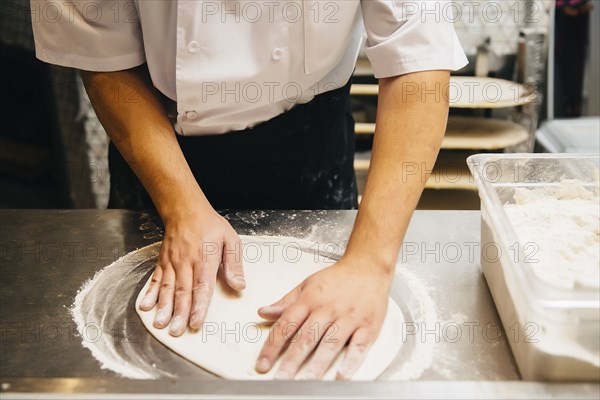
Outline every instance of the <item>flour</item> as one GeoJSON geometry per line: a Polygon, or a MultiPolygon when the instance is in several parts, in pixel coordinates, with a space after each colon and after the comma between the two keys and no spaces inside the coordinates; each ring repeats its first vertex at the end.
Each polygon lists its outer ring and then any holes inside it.
{"type": "MultiPolygon", "coordinates": [[[[530,250],[523,261],[540,281],[557,288],[576,291],[584,289],[590,291],[598,290],[600,285],[600,202],[597,184],[592,191],[576,180],[564,180],[558,186],[532,189],[516,188],[514,195],[515,204],[505,204],[504,209],[521,245],[530,250]]],[[[546,360],[546,365],[529,366],[537,370],[528,372],[542,376],[566,376],[574,380],[597,375],[600,359],[598,344],[597,311],[582,315],[580,310],[567,309],[537,314],[513,298],[523,334],[536,351],[535,355],[541,359],[542,354],[552,354],[555,358],[546,360]],[[548,375],[540,373],[545,368],[549,369],[548,375]],[[525,329],[526,324],[535,330],[525,329]]],[[[528,365],[534,357],[526,355],[524,348],[517,347],[517,360],[528,365]]]]}
{"type": "MultiPolygon", "coordinates": [[[[244,265],[247,288],[234,297],[229,289],[219,284],[215,288],[202,330],[198,331],[188,330],[179,337],[172,337],[167,330],[154,327],[157,308],[147,311],[140,310],[139,305],[151,282],[150,276],[145,287],[140,290],[136,305],[136,309],[146,328],[154,337],[174,352],[221,377],[236,380],[272,380],[282,359],[267,373],[258,375],[254,368],[260,352],[271,336],[263,325],[265,321],[256,314],[261,306],[274,303],[310,276],[332,265],[331,259],[310,251],[285,251],[295,246],[309,250],[313,244],[302,244],[296,238],[277,238],[258,236],[239,236],[243,243],[244,265]]],[[[379,377],[394,360],[402,345],[398,337],[404,326],[403,313],[395,302],[389,298],[387,312],[380,333],[367,352],[362,364],[354,373],[352,380],[371,381],[379,377]]],[[[345,348],[334,361],[324,375],[322,380],[334,380],[346,353],[345,348]]],[[[316,340],[315,333],[325,327],[318,323],[316,327],[303,325],[299,330],[316,340]]]]}
{"type": "Polygon", "coordinates": [[[524,249],[524,263],[531,268],[539,279],[553,286],[567,289],[590,288],[598,289],[600,285],[600,200],[597,194],[587,189],[577,181],[565,180],[557,188],[547,189],[534,189],[516,188],[514,196],[516,204],[508,204],[503,207],[524,249]]]}
{"type": "Polygon", "coordinates": [[[158,256],[159,245],[154,244],[127,254],[96,273],[93,278],[85,282],[78,292],[71,309],[71,313],[84,347],[88,349],[99,362],[102,369],[108,369],[128,378],[137,379],[151,379],[163,376],[173,376],[166,371],[155,368],[145,360],[144,354],[134,351],[131,344],[115,335],[115,331],[112,322],[106,323],[109,316],[112,321],[125,321],[127,317],[125,311],[131,293],[121,290],[122,288],[132,286],[144,276],[143,272],[135,269],[146,259],[158,256]]]}
{"type": "MultiPolygon", "coordinates": [[[[396,270],[397,275],[410,289],[410,295],[414,302],[412,310],[412,322],[422,327],[432,327],[438,322],[438,318],[436,306],[430,294],[430,288],[423,283],[420,278],[407,270],[405,266],[401,266],[396,270]]],[[[386,375],[386,379],[393,380],[416,380],[420,378],[423,373],[432,366],[437,342],[429,340],[416,340],[414,344],[414,348],[407,360],[403,360],[399,368],[395,368],[386,375]]]]}
{"type": "MultiPolygon", "coordinates": [[[[165,349],[147,332],[136,332],[129,324],[134,321],[141,325],[134,306],[136,296],[151,272],[162,244],[158,242],[130,253],[104,268],[82,285],[71,308],[71,313],[82,341],[82,345],[97,359],[103,369],[108,369],[124,377],[134,379],[154,379],[187,376],[198,376],[201,370],[195,366],[181,363],[165,349]]],[[[393,290],[392,296],[403,308],[407,322],[412,322],[429,326],[437,322],[436,307],[427,287],[420,278],[411,272],[404,266],[398,266],[396,280],[400,285],[400,290],[393,290]]],[[[416,340],[415,343],[403,343],[403,352],[381,376],[379,380],[402,380],[417,379],[432,365],[436,342],[416,340]]],[[[301,247],[312,250],[317,249],[337,260],[345,250],[343,244],[332,248],[310,241],[299,239],[294,239],[301,247]]],[[[398,340],[402,340],[402,332],[398,332],[398,340]]],[[[315,236],[314,230],[309,236],[315,236]]],[[[273,240],[282,240],[280,236],[273,240]]]]}

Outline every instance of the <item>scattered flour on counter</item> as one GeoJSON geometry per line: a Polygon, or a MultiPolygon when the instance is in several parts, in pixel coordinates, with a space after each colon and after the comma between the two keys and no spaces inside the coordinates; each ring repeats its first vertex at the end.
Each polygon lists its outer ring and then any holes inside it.
{"type": "Polygon", "coordinates": [[[98,361],[103,369],[108,369],[124,377],[134,379],[153,379],[161,377],[172,377],[170,373],[151,366],[145,358],[146,355],[135,351],[134,343],[122,339],[128,337],[126,332],[121,332],[120,338],[115,336],[116,321],[122,322],[123,328],[126,328],[127,312],[126,308],[131,296],[131,289],[144,276],[144,272],[138,268],[143,262],[158,255],[159,245],[155,243],[151,245],[127,254],[96,273],[94,277],[85,282],[78,292],[71,309],[71,314],[82,342],[83,347],[87,348],[98,361]]]}
{"type": "MultiPolygon", "coordinates": [[[[75,298],[70,311],[83,345],[98,361],[103,369],[111,370],[126,378],[143,379],[174,378],[182,374],[188,376],[195,366],[183,367],[178,364],[176,370],[171,370],[173,364],[155,362],[162,359],[163,346],[155,346],[156,340],[149,334],[141,335],[130,327],[131,319],[139,320],[134,305],[137,294],[146,280],[153,264],[158,255],[161,243],[157,242],[129,253],[96,273],[94,277],[84,283],[75,298]],[[123,340],[132,336],[136,340],[123,340]]],[[[429,289],[417,275],[409,271],[404,265],[397,269],[398,282],[402,284],[393,297],[401,304],[405,301],[403,310],[412,322],[433,327],[438,320],[436,306],[429,289]]],[[[379,379],[384,380],[409,380],[418,379],[432,364],[435,352],[436,343],[430,340],[424,341],[416,340],[405,344],[404,357],[398,357],[379,379]]],[[[326,254],[336,259],[343,253],[344,247],[340,246],[333,250],[325,249],[326,254]]],[[[314,249],[315,244],[298,238],[297,243],[305,244],[307,249],[314,249]]],[[[402,332],[398,332],[398,340],[402,340],[402,332]]]]}
{"type": "MultiPolygon", "coordinates": [[[[410,307],[410,311],[407,315],[413,324],[415,324],[423,329],[434,327],[439,321],[436,304],[431,295],[431,288],[426,285],[424,281],[415,274],[409,271],[404,264],[395,270],[397,275],[406,286],[407,291],[405,299],[410,307]]],[[[397,381],[418,380],[426,370],[432,367],[437,344],[436,340],[423,340],[421,334],[412,344],[414,346],[406,359],[398,360],[398,365],[394,365],[382,375],[382,380],[397,381]]],[[[402,337],[401,339],[407,346],[407,338],[402,337]]],[[[406,336],[406,331],[401,334],[406,336]]]]}
{"type": "Polygon", "coordinates": [[[586,189],[579,181],[565,180],[555,189],[534,189],[516,188],[514,196],[515,204],[506,204],[504,208],[522,246],[526,246],[524,263],[530,266],[537,277],[546,283],[557,287],[569,289],[600,287],[600,199],[597,194],[586,189]]]}

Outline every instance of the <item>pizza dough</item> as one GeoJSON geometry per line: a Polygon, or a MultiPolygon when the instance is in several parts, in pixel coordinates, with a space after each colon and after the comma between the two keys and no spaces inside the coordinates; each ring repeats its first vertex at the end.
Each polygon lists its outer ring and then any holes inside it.
{"type": "Polygon", "coordinates": [[[522,84],[515,82],[502,79],[487,77],[459,76],[452,76],[450,82],[448,96],[452,108],[497,108],[512,107],[531,103],[536,100],[536,93],[531,89],[522,84]]]}
{"type": "MultiPolygon", "coordinates": [[[[442,90],[444,96],[449,98],[450,106],[454,108],[500,108],[511,107],[533,103],[537,100],[535,90],[520,83],[502,79],[489,77],[461,76],[451,76],[449,86],[442,90]]],[[[379,86],[375,84],[352,84],[350,95],[369,96],[377,96],[379,92],[379,86]]]]}
{"type": "MultiPolygon", "coordinates": [[[[156,307],[147,312],[140,310],[139,305],[150,283],[150,278],[136,299],[136,309],[145,326],[153,336],[173,351],[203,368],[224,378],[238,380],[263,380],[272,379],[281,360],[266,375],[255,372],[255,363],[264,343],[269,339],[269,327],[257,312],[260,307],[274,303],[312,274],[332,264],[332,260],[319,255],[307,243],[297,239],[276,237],[242,237],[244,265],[247,287],[240,295],[236,294],[219,279],[207,315],[203,330],[188,331],[179,337],[169,336],[168,327],[159,330],[153,326],[156,307]]],[[[364,362],[354,376],[352,380],[374,380],[392,363],[402,344],[402,326],[404,322],[401,310],[393,300],[389,299],[387,314],[380,334],[369,350],[364,362]]],[[[324,380],[333,380],[345,353],[343,350],[324,376],[324,380]]],[[[360,294],[356,298],[360,302],[360,294]]]]}

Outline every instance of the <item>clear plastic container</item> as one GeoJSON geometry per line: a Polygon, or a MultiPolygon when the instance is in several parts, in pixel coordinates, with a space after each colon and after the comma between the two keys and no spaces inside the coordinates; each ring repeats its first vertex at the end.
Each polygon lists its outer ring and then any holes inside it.
{"type": "Polygon", "coordinates": [[[522,377],[526,380],[557,381],[600,381],[600,291],[596,289],[565,289],[546,283],[536,275],[528,262],[529,251],[518,239],[515,230],[504,209],[505,204],[514,203],[515,188],[549,188],[558,187],[563,179],[576,179],[581,181],[583,186],[598,194],[598,173],[600,160],[598,155],[539,154],[480,154],[469,157],[467,161],[479,190],[481,201],[481,260],[482,268],[522,377]]]}
{"type": "Polygon", "coordinates": [[[566,119],[553,120],[544,122],[537,133],[537,139],[542,146],[550,153],[585,153],[596,154],[600,153],[600,117],[584,117],[586,118],[566,119]]]}

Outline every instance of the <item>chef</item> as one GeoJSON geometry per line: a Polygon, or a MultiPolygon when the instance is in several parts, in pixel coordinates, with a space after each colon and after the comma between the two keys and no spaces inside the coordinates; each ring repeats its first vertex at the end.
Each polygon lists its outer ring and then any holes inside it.
{"type": "Polygon", "coordinates": [[[218,269],[222,268],[226,283],[237,292],[245,288],[239,236],[214,209],[349,209],[358,207],[353,165],[354,143],[353,121],[349,106],[349,83],[366,29],[366,51],[379,82],[379,99],[371,165],[358,215],[344,256],[338,262],[307,279],[279,301],[259,309],[260,316],[276,322],[256,364],[257,372],[269,372],[279,355],[283,358],[276,379],[319,379],[347,343],[348,349],[337,378],[351,379],[382,326],[397,256],[407,227],[440,147],[447,123],[449,74],[468,63],[454,30],[450,0],[432,1],[385,0],[175,1],[145,0],[61,1],[30,0],[37,57],[46,62],[79,69],[96,114],[110,138],[111,207],[141,209],[155,207],[164,221],[165,235],[151,285],[141,305],[145,311],[159,304],[154,326],[167,329],[173,337],[201,327],[213,293],[218,269]],[[299,377],[297,371],[310,354],[314,354],[299,377]],[[331,333],[336,340],[320,340],[331,333]]]}

